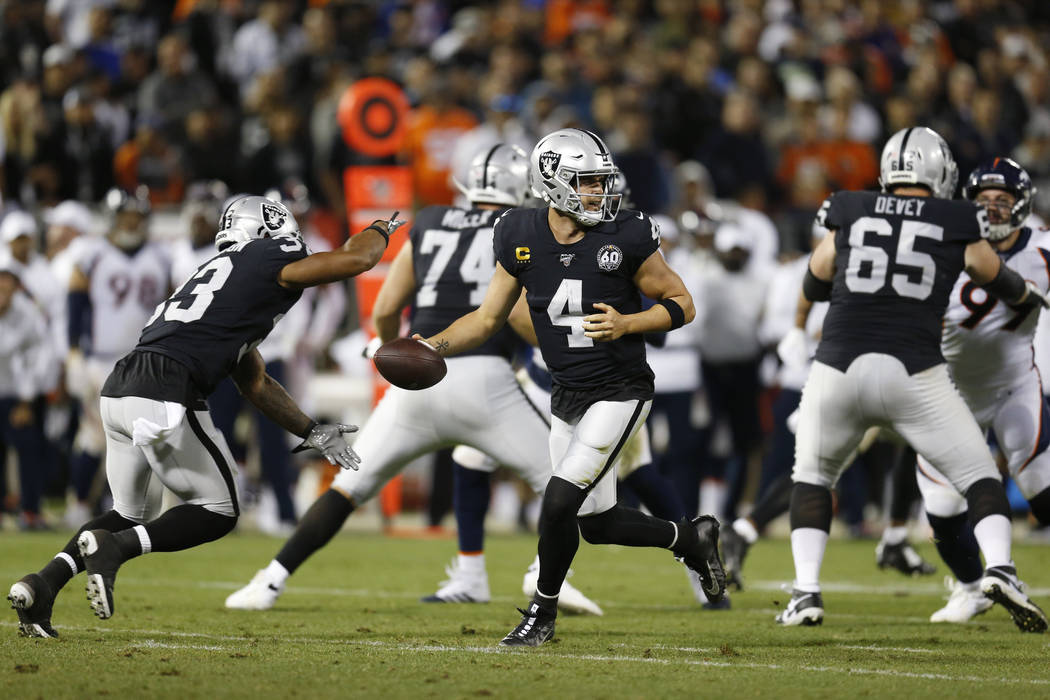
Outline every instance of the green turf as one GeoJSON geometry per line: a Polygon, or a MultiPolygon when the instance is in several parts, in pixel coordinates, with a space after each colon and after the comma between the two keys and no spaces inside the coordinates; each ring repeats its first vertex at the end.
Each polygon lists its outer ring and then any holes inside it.
{"type": "MultiPolygon", "coordinates": [[[[708,612],[694,604],[681,566],[667,552],[582,545],[572,581],[604,607],[605,617],[559,617],[556,641],[538,650],[500,651],[494,645],[519,619],[521,575],[534,554],[535,540],[521,535],[489,538],[488,567],[495,601],[485,605],[427,605],[416,600],[433,591],[454,548],[454,542],[393,539],[371,534],[345,533],[303,567],[273,611],[258,613],[224,611],[223,599],[271,558],[280,540],[240,534],[189,552],[151,555],[129,562],[118,577],[116,617],[103,623],[92,616],[83,595],[83,577],[73,580],[56,603],[54,621],[62,636],[57,640],[19,639],[12,610],[0,622],[0,696],[7,698],[120,697],[364,698],[467,697],[727,697],[945,697],[1045,697],[1050,694],[1049,637],[1020,634],[1000,607],[967,626],[932,625],[925,620],[943,602],[939,576],[911,580],[874,568],[873,542],[832,541],[824,567],[826,618],[823,627],[779,629],[772,618],[787,598],[775,585],[792,577],[790,551],[786,540],[761,542],[752,550],[744,573],[751,589],[733,595],[731,612],[708,612]]],[[[22,574],[39,568],[64,540],[61,535],[0,535],[0,569],[4,588],[22,574]]],[[[1050,583],[1050,548],[1018,545],[1014,556],[1029,584],[1045,597],[1050,583]]],[[[926,543],[919,548],[930,558],[934,548],[926,543]]]]}

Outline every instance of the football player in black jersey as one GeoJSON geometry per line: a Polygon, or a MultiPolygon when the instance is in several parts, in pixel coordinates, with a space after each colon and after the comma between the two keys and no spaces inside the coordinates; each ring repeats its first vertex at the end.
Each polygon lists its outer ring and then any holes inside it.
{"type": "MultiPolygon", "coordinates": [[[[551,472],[545,444],[550,429],[541,412],[529,403],[514,378],[509,357],[521,341],[508,326],[471,352],[448,361],[446,378],[436,386],[415,392],[391,386],[370,416],[354,444],[364,463],[360,471],[338,474],[331,487],[310,508],[276,557],[244,587],[227,597],[226,607],[250,610],[270,609],[276,602],[289,576],[338,532],[352,512],[372,498],[384,484],[418,456],[458,444],[471,445],[499,460],[524,478],[537,493],[542,493],[551,472]]],[[[412,303],[411,329],[430,335],[481,304],[495,265],[492,246],[493,222],[510,207],[522,204],[527,189],[528,167],[526,154],[514,146],[498,144],[478,154],[472,162],[467,190],[472,207],[430,206],[418,212],[407,242],[397,254],[372,309],[378,343],[398,337],[402,309],[412,303]]],[[[463,587],[457,593],[460,602],[487,602],[490,596],[481,553],[480,545],[467,542],[462,549],[475,555],[458,557],[457,567],[478,585],[463,587]]],[[[511,323],[524,334],[532,332],[522,304],[522,323],[511,323]]]]}
{"type": "Polygon", "coordinates": [[[57,637],[50,620],[55,595],[76,573],[86,570],[88,598],[98,618],[109,618],[114,612],[113,589],[117,570],[126,560],[153,551],[178,551],[218,539],[233,529],[239,513],[234,481],[235,464],[223,439],[210,420],[205,398],[222,378],[231,374],[244,396],[276,423],[304,439],[298,449],[316,448],[333,464],[356,470],[358,459],[342,437],[356,427],[318,423],[302,412],[285,390],[265,373],[264,362],[255,348],[299,298],[304,288],[348,278],[372,268],[381,258],[391,233],[402,222],[376,221],[336,251],[309,255],[293,216],[282,203],[256,196],[242,196],[230,202],[223,213],[215,240],[218,253],[156,309],[142,332],[137,347],[118,362],[102,390],[101,408],[107,443],[107,473],[115,508],[87,523],[39,573],[26,575],[12,586],[9,595],[24,636],[57,637]],[[155,518],[146,496],[156,479],[184,501],[155,518]]]}
{"type": "Polygon", "coordinates": [[[943,138],[925,126],[899,130],[884,146],[880,165],[882,192],[835,192],[818,213],[818,221],[831,231],[811,254],[795,324],[802,329],[812,300],[831,300],[814,361],[801,398],[790,514],[796,576],[791,602],[775,619],[782,625],[818,625],[824,617],[818,574],[830,529],[832,502],[830,491],[868,427],[879,426],[894,430],[935,467],[966,497],[975,533],[987,566],[980,584],[986,595],[1005,605],[1021,628],[1042,632],[1047,625],[1045,616],[1023,591],[1011,559],[1010,509],[1000,476],[975,419],[951,381],[941,350],[942,321],[952,288],[964,268],[974,282],[1011,305],[1048,304],[1039,289],[1002,263],[988,241],[989,225],[986,210],[968,201],[950,201],[957,185],[957,167],[943,138]]]}
{"type": "Polygon", "coordinates": [[[495,222],[496,270],[481,307],[426,340],[445,356],[455,355],[479,346],[502,328],[524,289],[538,344],[553,377],[550,453],[554,471],[543,497],[539,526],[540,570],[537,591],[517,627],[500,642],[508,646],[538,646],[553,637],[558,594],[578,546],[580,531],[589,542],[670,548],[701,576],[708,596],[717,601],[724,593],[724,574],[717,551],[718,522],[709,516],[674,523],[616,504],[614,463],[623,445],[643,424],[653,396],[653,374],[646,362],[643,333],[670,330],[692,320],[695,308],[685,285],[660,254],[657,224],[639,211],[620,211],[620,195],[614,192],[618,171],[604,142],[592,132],[565,128],[541,138],[529,158],[532,192],[550,205],[546,208],[509,210],[495,222]],[[643,312],[640,292],[658,302],[643,312]]]}

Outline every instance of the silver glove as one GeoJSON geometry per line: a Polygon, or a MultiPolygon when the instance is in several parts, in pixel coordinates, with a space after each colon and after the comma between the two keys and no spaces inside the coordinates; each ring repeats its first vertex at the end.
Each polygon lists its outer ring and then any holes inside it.
{"type": "Polygon", "coordinates": [[[1050,298],[1042,291],[1038,285],[1031,281],[1026,281],[1026,286],[1028,293],[1028,297],[1026,298],[1026,302],[1032,302],[1033,305],[1038,304],[1043,308],[1050,308],[1050,298]]]}
{"type": "Polygon", "coordinates": [[[342,424],[317,424],[310,431],[305,440],[292,451],[295,453],[313,448],[319,451],[331,464],[336,465],[344,469],[358,470],[361,459],[352,449],[342,435],[358,431],[358,426],[342,424]]]}
{"type": "Polygon", "coordinates": [[[407,220],[398,220],[396,218],[400,212],[399,211],[395,211],[387,222],[387,235],[391,236],[397,229],[405,224],[407,220]]]}

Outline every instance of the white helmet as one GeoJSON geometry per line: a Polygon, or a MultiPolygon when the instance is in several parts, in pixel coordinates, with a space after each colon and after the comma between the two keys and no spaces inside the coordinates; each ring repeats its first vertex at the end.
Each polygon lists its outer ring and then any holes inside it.
{"type": "Polygon", "coordinates": [[[465,185],[454,178],[453,182],[471,203],[499,204],[513,207],[522,206],[527,193],[529,173],[527,155],[520,147],[512,144],[499,143],[479,153],[471,160],[465,185]]]}
{"type": "Polygon", "coordinates": [[[302,242],[302,237],[297,223],[293,215],[285,205],[279,202],[265,197],[250,195],[241,195],[230,200],[220,217],[219,230],[215,237],[215,248],[221,252],[229,246],[254,239],[278,237],[292,238],[302,242]]]}
{"type": "Polygon", "coordinates": [[[530,155],[530,179],[533,193],[558,211],[572,217],[583,226],[593,226],[599,223],[614,220],[619,210],[622,197],[615,189],[619,172],[605,143],[593,132],[572,128],[553,131],[538,142],[530,155]],[[590,198],[600,198],[601,204],[596,210],[583,207],[579,193],[579,178],[588,176],[603,176],[603,193],[583,196],[590,198]]]}
{"type": "Polygon", "coordinates": [[[899,185],[917,185],[927,187],[935,197],[949,199],[953,197],[958,179],[958,167],[947,144],[941,136],[928,127],[910,127],[896,132],[885,144],[880,161],[880,184],[884,191],[899,185]]]}

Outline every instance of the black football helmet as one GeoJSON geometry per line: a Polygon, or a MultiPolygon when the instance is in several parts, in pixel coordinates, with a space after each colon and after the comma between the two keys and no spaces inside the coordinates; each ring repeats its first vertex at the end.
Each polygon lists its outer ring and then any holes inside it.
{"type": "Polygon", "coordinates": [[[993,240],[1002,240],[1021,227],[1031,212],[1033,197],[1036,191],[1027,172],[1012,159],[1005,157],[995,157],[980,164],[971,172],[963,189],[965,198],[974,202],[979,192],[986,189],[1000,189],[1012,193],[1016,200],[1011,209],[1008,222],[991,222],[989,238],[993,240]]]}

